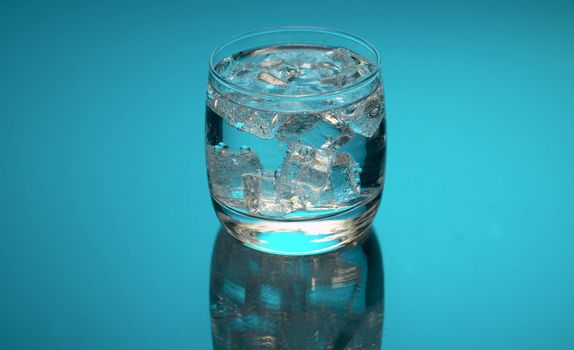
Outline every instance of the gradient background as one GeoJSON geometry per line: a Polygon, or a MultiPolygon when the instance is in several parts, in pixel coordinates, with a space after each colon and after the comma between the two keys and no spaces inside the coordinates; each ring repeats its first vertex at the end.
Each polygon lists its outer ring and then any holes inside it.
{"type": "Polygon", "coordinates": [[[203,151],[204,101],[208,54],[217,44],[236,33],[273,25],[325,25],[351,31],[371,41],[382,53],[388,112],[389,145],[387,182],[376,224],[385,263],[386,302],[383,349],[574,349],[574,46],[574,4],[569,1],[276,1],[201,1],[140,1],[131,3],[114,1],[48,1],[35,3],[3,0],[0,5],[0,348],[8,349],[211,349],[208,300],[210,252],[219,226],[209,201],[203,151]]]}

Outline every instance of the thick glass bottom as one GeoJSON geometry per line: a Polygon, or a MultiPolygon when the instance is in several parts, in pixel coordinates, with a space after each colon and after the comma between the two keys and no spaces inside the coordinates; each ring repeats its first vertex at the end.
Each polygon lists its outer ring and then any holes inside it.
{"type": "Polygon", "coordinates": [[[233,236],[251,248],[270,253],[288,255],[305,255],[321,253],[333,250],[343,246],[357,239],[366,232],[373,220],[380,202],[380,193],[371,199],[344,212],[311,220],[269,220],[240,213],[230,209],[213,200],[213,204],[217,215],[224,228],[233,236]]]}

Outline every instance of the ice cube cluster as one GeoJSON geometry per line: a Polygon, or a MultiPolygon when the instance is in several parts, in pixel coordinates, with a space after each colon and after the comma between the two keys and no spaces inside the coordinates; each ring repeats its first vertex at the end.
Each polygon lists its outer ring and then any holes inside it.
{"type": "Polygon", "coordinates": [[[303,95],[325,93],[352,85],[373,72],[374,68],[373,64],[359,55],[345,48],[339,47],[325,47],[294,45],[285,45],[255,49],[225,58],[216,65],[215,69],[220,76],[235,85],[252,90],[285,95],[303,95]]]}
{"type": "MultiPolygon", "coordinates": [[[[211,186],[214,196],[223,203],[243,208],[256,215],[279,218],[296,211],[312,211],[342,208],[359,200],[361,193],[360,174],[362,170],[350,153],[340,150],[344,145],[357,136],[369,138],[374,136],[384,117],[382,90],[380,85],[364,97],[344,106],[326,110],[301,112],[280,112],[248,107],[238,103],[233,96],[219,92],[210,85],[208,89],[208,106],[229,125],[264,140],[278,139],[287,145],[287,151],[280,155],[283,159],[278,169],[265,169],[256,153],[247,147],[233,150],[223,143],[208,147],[208,166],[211,186]]],[[[239,57],[234,56],[224,59],[217,65],[218,73],[227,80],[243,87],[287,94],[306,94],[333,90],[333,86],[342,87],[352,84],[373,69],[372,65],[349,50],[341,48],[313,48],[298,46],[287,49],[280,47],[253,50],[239,57]]]]}

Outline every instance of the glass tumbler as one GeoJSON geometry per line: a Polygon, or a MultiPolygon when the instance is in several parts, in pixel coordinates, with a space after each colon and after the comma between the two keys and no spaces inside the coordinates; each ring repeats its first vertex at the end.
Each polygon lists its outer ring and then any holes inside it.
{"type": "Polygon", "coordinates": [[[380,201],[384,179],[386,148],[385,108],[379,54],[371,44],[351,34],[332,29],[309,27],[285,27],[246,33],[224,43],[211,54],[207,92],[206,115],[206,156],[210,191],[216,213],[224,228],[239,240],[255,249],[277,254],[302,255],[329,251],[353,241],[366,231],[375,216],[380,201]]]}

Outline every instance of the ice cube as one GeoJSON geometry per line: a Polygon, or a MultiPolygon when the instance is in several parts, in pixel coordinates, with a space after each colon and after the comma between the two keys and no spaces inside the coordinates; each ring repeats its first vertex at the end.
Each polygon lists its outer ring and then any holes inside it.
{"type": "Polygon", "coordinates": [[[338,47],[329,52],[328,55],[330,57],[331,63],[333,63],[338,67],[340,72],[344,75],[347,76],[355,72],[357,67],[361,61],[356,55],[346,48],[338,47]]]}
{"type": "Polygon", "coordinates": [[[355,60],[353,55],[351,51],[345,48],[341,47],[337,47],[330,52],[330,56],[333,61],[341,62],[346,63],[350,63],[355,62],[355,60]]]}
{"type": "Polygon", "coordinates": [[[382,89],[378,88],[377,90],[367,97],[340,110],[337,117],[347,124],[354,132],[367,137],[372,137],[380,126],[380,124],[384,117],[384,105],[382,95],[382,89]]]}
{"type": "Polygon", "coordinates": [[[276,189],[277,183],[276,172],[271,170],[258,171],[260,172],[243,174],[242,180],[244,191],[244,201],[247,208],[251,213],[275,217],[280,217],[304,207],[297,197],[293,195],[290,196],[280,197],[276,189]]]}
{"type": "Polygon", "coordinates": [[[240,130],[245,131],[264,139],[272,139],[285,117],[283,114],[271,111],[259,110],[243,106],[231,100],[233,94],[227,97],[220,94],[214,89],[208,89],[208,105],[213,111],[224,119],[226,123],[240,130]]]}
{"type": "Polygon", "coordinates": [[[277,66],[282,64],[284,62],[279,58],[274,57],[272,58],[268,58],[260,62],[259,66],[262,68],[267,68],[277,66]]]}
{"type": "Polygon", "coordinates": [[[316,69],[316,64],[318,57],[317,55],[310,51],[300,51],[298,54],[295,50],[291,52],[286,54],[286,62],[290,65],[300,70],[306,70],[310,69],[312,70],[316,69]]]}
{"type": "Polygon", "coordinates": [[[285,123],[280,126],[276,133],[276,137],[281,140],[287,143],[291,143],[296,141],[313,127],[319,119],[316,114],[304,113],[299,114],[295,114],[290,116],[285,123]]]}
{"type": "Polygon", "coordinates": [[[333,150],[337,150],[351,140],[355,135],[354,131],[338,117],[334,113],[330,112],[325,112],[321,114],[322,120],[326,122],[330,125],[337,129],[339,133],[333,137],[330,137],[320,148],[328,148],[333,150]]]}
{"type": "Polygon", "coordinates": [[[353,201],[360,197],[360,175],[362,170],[349,153],[344,152],[337,155],[333,164],[329,180],[329,185],[323,193],[319,202],[321,205],[328,206],[340,206],[353,201]]]}
{"type": "Polygon", "coordinates": [[[295,195],[302,201],[305,206],[310,206],[321,197],[321,191],[327,187],[334,157],[334,153],[330,150],[312,147],[301,143],[290,144],[280,169],[277,181],[277,189],[281,198],[290,198],[295,195]]]}
{"type": "Polygon", "coordinates": [[[233,67],[233,66],[236,62],[235,61],[232,57],[224,57],[215,67],[216,71],[226,77],[229,73],[229,69],[233,67]]]}
{"type": "Polygon", "coordinates": [[[340,192],[358,194],[360,193],[360,175],[362,170],[357,162],[352,157],[349,153],[345,152],[337,155],[333,167],[333,172],[337,171],[345,174],[345,178],[339,177],[331,177],[330,187],[336,190],[336,192],[340,192]]]}
{"type": "Polygon", "coordinates": [[[253,50],[243,51],[223,59],[216,67],[217,72],[226,80],[242,87],[263,92],[270,92],[278,94],[315,94],[325,92],[331,92],[335,89],[353,84],[372,71],[374,66],[360,55],[342,47],[307,47],[303,45],[292,45],[294,46],[266,47],[253,50]]]}
{"type": "MultiPolygon", "coordinates": [[[[314,147],[319,147],[327,140],[321,134],[320,130],[314,128],[320,120],[320,117],[316,114],[306,113],[305,113],[291,115],[287,121],[276,131],[276,137],[281,140],[287,143],[301,142],[314,147]]],[[[334,128],[334,134],[339,132],[334,128]]]]}
{"type": "Polygon", "coordinates": [[[304,69],[317,69],[317,66],[314,65],[308,62],[305,62],[301,64],[300,63],[299,68],[304,69]]]}
{"type": "Polygon", "coordinates": [[[269,54],[264,60],[259,63],[260,72],[258,76],[259,81],[264,83],[282,87],[287,86],[290,81],[298,75],[297,69],[293,66],[284,61],[284,60],[280,55],[274,54],[269,54]]]}
{"type": "Polygon", "coordinates": [[[270,73],[266,72],[262,72],[257,75],[258,79],[268,84],[274,85],[277,86],[284,86],[288,84],[288,83],[282,80],[270,73]]]}
{"type": "Polygon", "coordinates": [[[227,115],[229,116],[226,120],[227,123],[239,129],[250,133],[264,139],[272,139],[276,131],[281,126],[280,122],[284,117],[280,114],[275,112],[250,109],[242,107],[237,108],[239,109],[227,115]]]}
{"type": "Polygon", "coordinates": [[[339,147],[351,138],[353,133],[344,123],[334,117],[330,118],[314,113],[302,113],[291,115],[287,121],[278,129],[276,134],[277,138],[289,144],[296,142],[304,143],[304,144],[318,148],[339,147]]]}
{"type": "Polygon", "coordinates": [[[331,85],[340,87],[345,85],[347,81],[347,77],[340,75],[333,75],[335,76],[330,76],[326,78],[321,79],[320,83],[323,84],[327,85],[331,85]]]}
{"type": "Polygon", "coordinates": [[[227,145],[223,143],[219,143],[218,145],[207,148],[207,160],[209,180],[212,191],[217,198],[229,200],[233,202],[241,201],[244,195],[242,181],[242,175],[245,173],[252,173],[264,169],[257,154],[245,147],[236,152],[229,149],[227,145]]]}
{"type": "Polygon", "coordinates": [[[322,61],[317,65],[321,68],[325,70],[325,73],[332,74],[333,74],[340,71],[340,68],[338,67],[333,63],[325,61],[322,61]]]}
{"type": "Polygon", "coordinates": [[[254,63],[236,60],[231,57],[227,57],[220,62],[215,68],[218,73],[227,80],[232,82],[235,84],[245,84],[252,80],[253,76],[256,71],[256,67],[254,63]]]}

